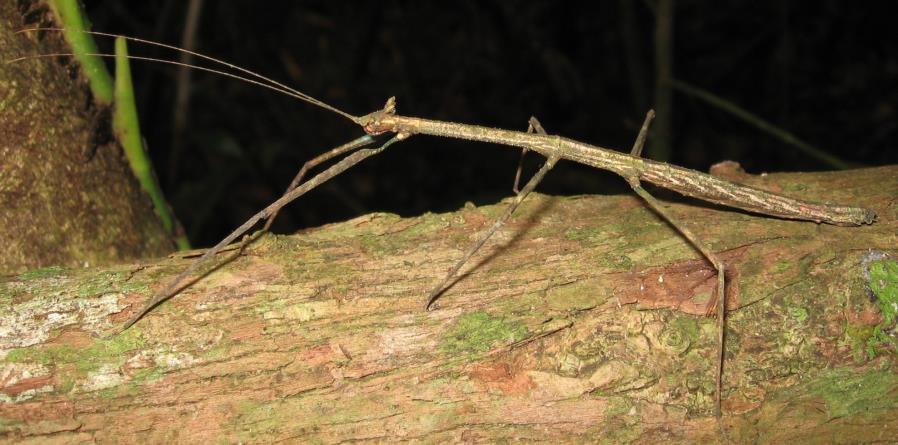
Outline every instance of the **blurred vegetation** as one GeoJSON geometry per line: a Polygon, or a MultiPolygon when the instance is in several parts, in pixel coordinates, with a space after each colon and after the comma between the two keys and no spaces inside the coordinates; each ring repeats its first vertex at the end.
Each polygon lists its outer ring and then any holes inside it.
{"type": "MultiPolygon", "coordinates": [[[[357,115],[379,108],[387,97],[396,94],[400,113],[523,130],[530,115],[538,116],[548,131],[610,148],[629,148],[653,96],[653,1],[626,0],[559,6],[557,2],[460,1],[451,3],[384,0],[380,2],[266,1],[205,2],[197,17],[196,50],[266,74],[357,115]]],[[[849,163],[875,165],[897,162],[898,41],[891,36],[892,19],[885,2],[734,1],[723,7],[693,0],[674,3],[673,77],[717,95],[849,163]]],[[[193,72],[185,132],[174,143],[173,126],[176,70],[166,65],[134,62],[133,69],[143,129],[165,192],[195,245],[210,245],[280,194],[306,159],[360,135],[360,130],[339,117],[291,99],[221,77],[193,72]]],[[[459,208],[466,201],[490,203],[510,194],[518,153],[505,147],[416,137],[361,165],[285,209],[274,230],[288,232],[377,210],[409,215],[459,208]]],[[[725,158],[739,161],[749,172],[819,170],[829,167],[742,121],[695,98],[674,93],[671,162],[701,170],[725,158]]],[[[139,2],[85,1],[94,29],[180,44],[188,2],[153,0],[139,2]]],[[[549,174],[539,191],[556,194],[625,192],[625,184],[610,175],[564,162],[549,174]]],[[[131,54],[177,60],[178,54],[135,45],[131,54]]],[[[528,155],[529,173],[535,172],[538,156],[528,155]]],[[[111,52],[113,42],[105,41],[100,48],[111,52]]]]}

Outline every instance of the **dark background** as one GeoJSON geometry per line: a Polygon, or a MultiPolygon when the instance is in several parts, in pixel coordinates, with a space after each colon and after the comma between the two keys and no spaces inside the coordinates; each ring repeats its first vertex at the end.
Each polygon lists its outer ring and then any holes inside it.
{"type": "MultiPolygon", "coordinates": [[[[470,1],[438,2],[385,0],[376,2],[301,1],[206,1],[199,16],[196,49],[282,81],[354,115],[378,110],[389,96],[396,95],[400,114],[524,130],[529,116],[536,115],[550,133],[627,151],[648,108],[653,106],[655,1],[553,2],[470,1]]],[[[898,39],[894,38],[894,16],[885,2],[751,0],[711,2],[676,1],[673,27],[674,77],[710,91],[790,131],[806,141],[850,163],[871,166],[898,162],[896,151],[898,88],[898,39]]],[[[339,116],[276,93],[219,76],[194,71],[186,132],[177,136],[173,130],[175,69],[167,65],[133,62],[143,131],[165,192],[195,246],[209,246],[280,195],[303,161],[362,134],[361,130],[339,116]]],[[[418,136],[367,161],[289,206],[274,228],[283,233],[381,210],[408,216],[457,209],[467,201],[486,205],[509,195],[519,154],[507,147],[418,136]]],[[[673,163],[704,171],[713,163],[730,158],[752,172],[828,170],[828,166],[720,110],[694,98],[674,92],[673,163]]],[[[181,0],[126,2],[115,0],[89,0],[84,3],[94,29],[180,45],[188,2],[181,0]]],[[[627,186],[613,175],[562,161],[537,190],[550,194],[623,193],[627,186]]],[[[177,54],[132,44],[130,54],[175,59],[177,54]]],[[[539,155],[530,154],[527,165],[529,174],[538,166],[539,155]]],[[[101,49],[111,50],[111,41],[100,41],[101,49]]]]}

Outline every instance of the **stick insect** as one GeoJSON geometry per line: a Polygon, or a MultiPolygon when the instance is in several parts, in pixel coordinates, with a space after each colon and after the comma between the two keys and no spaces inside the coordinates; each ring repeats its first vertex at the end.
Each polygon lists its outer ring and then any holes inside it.
{"type": "MultiPolygon", "coordinates": [[[[654,113],[649,111],[630,152],[624,153],[546,133],[538,121],[532,117],[525,132],[397,115],[395,98],[390,97],[382,109],[360,116],[350,114],[297,90],[258,74],[214,58],[168,45],[137,38],[91,32],[98,36],[115,37],[184,52],[235,70],[241,75],[200,66],[189,67],[223,75],[274,90],[333,112],[360,126],[365,135],[330,150],[306,162],[281,197],[257,213],[206,252],[153,297],[121,326],[121,330],[128,329],[158,305],[191,284],[180,285],[209,259],[240,238],[242,247],[248,239],[244,235],[264,219],[263,231],[267,230],[281,209],[297,198],[362,161],[414,135],[428,135],[492,143],[536,152],[547,158],[541,168],[518,190],[519,168],[513,188],[517,193],[502,214],[479,237],[425,298],[424,310],[432,310],[436,301],[465,264],[508,219],[558,161],[564,159],[613,172],[624,178],[631,188],[656,213],[679,232],[716,270],[716,293],[709,304],[709,316],[715,309],[718,322],[715,403],[715,414],[720,418],[725,331],[725,265],[714,251],[685,226],[641,185],[645,182],[705,201],[768,216],[844,226],[856,226],[874,223],[876,212],[862,207],[813,202],[792,198],[717,178],[701,172],[642,158],[641,154],[654,113]],[[310,169],[340,156],[344,157],[323,171],[303,182],[310,169]],[[376,136],[389,135],[387,141],[377,146],[376,136]]],[[[129,56],[133,59],[182,65],[178,62],[145,57],[129,56]]],[[[45,54],[33,57],[51,57],[71,54],[45,54]]],[[[56,31],[60,29],[41,28],[56,31]]]]}

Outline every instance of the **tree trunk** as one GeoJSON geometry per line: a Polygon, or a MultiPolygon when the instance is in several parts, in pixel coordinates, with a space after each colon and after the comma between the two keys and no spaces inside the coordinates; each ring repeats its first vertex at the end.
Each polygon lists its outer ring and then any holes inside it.
{"type": "MultiPolygon", "coordinates": [[[[243,255],[211,272],[125,332],[106,341],[94,337],[112,331],[193,259],[180,257],[97,269],[46,270],[13,278],[0,286],[0,298],[11,308],[0,314],[0,350],[2,354],[0,429],[9,441],[144,443],[410,441],[492,443],[506,440],[627,443],[720,441],[713,408],[717,321],[703,316],[714,285],[714,272],[679,235],[633,196],[584,196],[563,198],[534,195],[472,261],[431,312],[422,311],[425,296],[505,204],[409,218],[377,213],[289,236],[265,236],[249,246],[243,255]]],[[[835,443],[888,441],[898,437],[898,379],[895,349],[885,334],[880,311],[898,277],[867,272],[875,264],[894,269],[898,228],[898,166],[835,173],[738,175],[741,181],[794,196],[871,207],[879,213],[878,222],[866,227],[837,227],[769,218],[683,201],[669,202],[669,209],[722,256],[728,268],[729,307],[722,424],[735,443],[835,443]]]]}
{"type": "MultiPolygon", "coordinates": [[[[25,5],[29,2],[2,1],[0,7],[0,156],[0,273],[16,273],[31,268],[54,265],[75,266],[87,264],[109,264],[127,259],[161,255],[172,250],[173,244],[164,231],[146,195],[141,191],[108,127],[109,113],[95,106],[76,66],[64,58],[46,58],[7,63],[10,59],[41,54],[69,52],[59,33],[14,33],[25,27],[21,12],[15,5],[25,5]]],[[[29,17],[37,20],[41,14],[34,12],[29,17]]]]}

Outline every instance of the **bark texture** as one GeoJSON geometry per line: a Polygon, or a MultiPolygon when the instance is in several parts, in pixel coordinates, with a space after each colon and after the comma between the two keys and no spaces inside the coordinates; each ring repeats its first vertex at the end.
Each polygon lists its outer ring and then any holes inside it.
{"type": "MultiPolygon", "coordinates": [[[[425,295],[502,208],[502,204],[410,218],[377,213],[289,236],[265,236],[250,245],[243,255],[214,270],[122,334],[105,340],[94,337],[111,331],[192,260],[182,257],[96,269],[42,269],[8,280],[0,288],[4,310],[0,316],[0,432],[6,440],[51,443],[187,443],[296,441],[321,443],[392,441],[490,443],[513,440],[600,443],[716,442],[721,440],[713,414],[716,321],[702,316],[714,285],[712,269],[670,228],[633,196],[587,196],[560,198],[536,195],[527,200],[510,223],[493,238],[430,312],[421,311],[425,295]]],[[[729,303],[723,423],[735,443],[848,443],[889,441],[898,436],[898,376],[894,346],[883,333],[881,306],[898,277],[869,274],[871,263],[894,265],[898,227],[898,166],[834,173],[735,176],[754,185],[800,197],[869,206],[880,214],[875,225],[849,228],[773,219],[681,201],[669,202],[671,211],[722,256],[729,269],[729,303]]]]}
{"type": "MultiPolygon", "coordinates": [[[[69,51],[58,33],[38,34],[14,34],[25,27],[19,5],[26,9],[29,2],[2,1],[0,5],[0,154],[0,273],[17,273],[31,268],[55,265],[107,264],[128,259],[161,255],[173,249],[173,244],[164,231],[147,198],[132,175],[119,146],[109,134],[107,113],[95,107],[86,86],[70,60],[48,58],[6,63],[16,57],[69,51]]],[[[40,23],[40,9],[28,16],[40,23]]]]}

